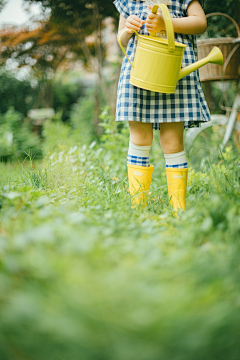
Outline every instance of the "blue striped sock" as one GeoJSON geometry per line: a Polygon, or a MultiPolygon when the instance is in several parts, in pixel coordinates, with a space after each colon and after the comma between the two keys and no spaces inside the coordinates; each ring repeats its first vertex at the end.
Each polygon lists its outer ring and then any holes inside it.
{"type": "Polygon", "coordinates": [[[186,161],[185,163],[172,165],[166,165],[166,168],[179,168],[183,169],[184,168],[188,168],[188,164],[186,161]]]}
{"type": "Polygon", "coordinates": [[[127,164],[129,164],[141,166],[148,167],[149,165],[149,157],[141,157],[130,155],[128,153],[127,158],[127,164]]]}
{"type": "Polygon", "coordinates": [[[166,168],[179,169],[177,168],[181,169],[188,168],[187,157],[186,159],[185,151],[182,151],[182,152],[171,154],[164,154],[164,155],[166,162],[166,168]]]}
{"type": "Polygon", "coordinates": [[[127,158],[127,164],[135,165],[139,166],[148,167],[149,165],[149,153],[151,146],[141,146],[135,145],[130,142],[129,143],[129,148],[127,158]]]}

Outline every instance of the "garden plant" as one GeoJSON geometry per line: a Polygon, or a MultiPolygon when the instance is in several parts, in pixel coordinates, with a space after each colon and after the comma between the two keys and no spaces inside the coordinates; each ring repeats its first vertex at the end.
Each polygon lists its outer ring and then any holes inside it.
{"type": "Polygon", "coordinates": [[[168,201],[163,158],[157,164],[153,157],[161,151],[156,138],[150,158],[155,167],[155,174],[146,209],[131,209],[125,162],[122,155],[126,152],[128,127],[117,128],[106,107],[101,116],[103,135],[98,143],[78,143],[69,126],[56,122],[46,122],[44,132],[45,140],[43,162],[32,160],[17,164],[0,164],[0,320],[0,351],[2,360],[82,359],[87,360],[157,360],[161,359],[182,360],[202,359],[215,360],[238,360],[240,356],[240,300],[239,296],[240,214],[240,153],[232,143],[222,153],[218,150],[216,134],[212,131],[209,147],[204,144],[204,136],[197,140],[190,152],[191,163],[188,189],[187,210],[178,214],[179,218],[174,217],[168,201]],[[199,148],[202,161],[195,162],[199,148]],[[56,132],[61,136],[61,142],[56,136],[56,132]]]}

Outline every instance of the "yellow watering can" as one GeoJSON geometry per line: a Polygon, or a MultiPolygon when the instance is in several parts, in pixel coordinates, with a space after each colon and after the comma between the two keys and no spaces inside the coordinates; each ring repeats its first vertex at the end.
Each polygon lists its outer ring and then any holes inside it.
{"type": "Polygon", "coordinates": [[[121,43],[121,38],[123,34],[127,29],[121,31],[118,37],[118,42],[122,50],[130,63],[132,68],[131,71],[130,83],[135,86],[151,91],[163,93],[174,93],[177,83],[177,81],[206,64],[211,63],[222,65],[223,63],[223,55],[221,51],[218,47],[214,47],[207,57],[181,69],[181,65],[184,52],[186,45],[178,42],[174,42],[174,32],[170,14],[166,5],[160,4],[153,7],[152,12],[155,14],[160,6],[164,17],[168,40],[156,37],[156,33],[151,33],[150,36],[140,35],[135,31],[134,32],[138,38],[138,42],[134,59],[134,65],[129,59],[121,43]]]}

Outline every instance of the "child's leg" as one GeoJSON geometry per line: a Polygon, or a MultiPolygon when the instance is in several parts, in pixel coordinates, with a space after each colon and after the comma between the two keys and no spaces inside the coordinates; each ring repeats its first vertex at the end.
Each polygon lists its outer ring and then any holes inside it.
{"type": "Polygon", "coordinates": [[[143,123],[135,121],[129,121],[130,137],[130,141],[134,144],[140,146],[151,146],[153,138],[153,133],[152,124],[150,123],[143,123]]]}
{"type": "Polygon", "coordinates": [[[186,156],[184,150],[183,140],[184,122],[178,123],[164,123],[160,125],[160,143],[165,156],[166,164],[166,169],[168,188],[170,203],[175,210],[180,209],[178,208],[186,209],[186,198],[187,176],[188,169],[186,156]]]}
{"type": "Polygon", "coordinates": [[[147,191],[150,187],[151,180],[153,168],[153,166],[149,164],[149,153],[153,139],[153,135],[152,124],[148,123],[133,122],[129,122],[130,136],[129,146],[127,160],[128,168],[128,172],[130,192],[133,197],[132,202],[133,207],[141,204],[146,205],[147,191]]]}
{"type": "Polygon", "coordinates": [[[145,166],[145,167],[149,166],[149,153],[153,139],[153,135],[152,124],[135,122],[131,121],[130,123],[129,121],[130,137],[129,146],[127,159],[127,163],[134,165],[145,166]]]}
{"type": "Polygon", "coordinates": [[[179,122],[177,123],[161,123],[160,126],[160,144],[165,155],[166,154],[171,154],[180,152],[184,150],[183,141],[184,122],[179,122]]]}

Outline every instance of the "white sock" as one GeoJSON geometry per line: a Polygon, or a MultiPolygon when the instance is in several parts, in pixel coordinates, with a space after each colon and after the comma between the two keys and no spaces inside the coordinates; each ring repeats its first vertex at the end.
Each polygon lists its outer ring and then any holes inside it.
{"type": "Polygon", "coordinates": [[[149,152],[151,148],[151,144],[150,146],[139,146],[134,144],[129,141],[129,146],[127,158],[127,163],[130,164],[135,165],[148,167],[149,165],[149,152]]]}
{"type": "Polygon", "coordinates": [[[166,163],[166,168],[187,168],[188,166],[187,160],[186,156],[185,151],[182,151],[182,152],[171,154],[164,154],[165,159],[166,163]]]}

